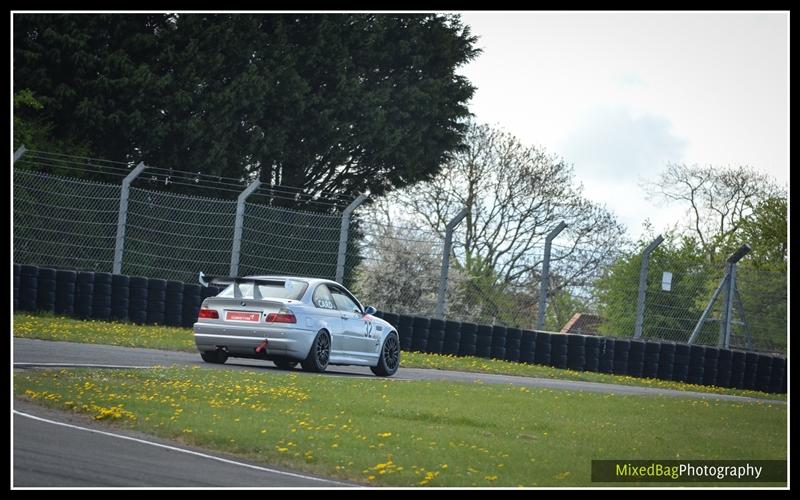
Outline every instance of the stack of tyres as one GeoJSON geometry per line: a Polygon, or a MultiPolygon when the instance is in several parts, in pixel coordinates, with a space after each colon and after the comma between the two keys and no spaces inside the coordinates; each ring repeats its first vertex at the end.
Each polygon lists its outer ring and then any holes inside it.
{"type": "Polygon", "coordinates": [[[147,320],[148,292],[148,278],[139,276],[133,276],[129,278],[129,309],[128,316],[131,322],[138,324],[146,324],[147,320]]]}
{"type": "Polygon", "coordinates": [[[660,347],[659,361],[657,378],[665,380],[672,380],[675,362],[676,344],[669,342],[663,342],[660,347]]]}
{"type": "Polygon", "coordinates": [[[399,315],[394,313],[385,312],[382,319],[387,322],[393,327],[395,331],[399,331],[399,315]]]}
{"type": "Polygon", "coordinates": [[[553,334],[551,337],[551,355],[550,364],[555,367],[560,368],[567,368],[568,360],[568,334],[553,334]]]}
{"type": "Polygon", "coordinates": [[[674,365],[671,380],[675,381],[684,382],[688,381],[689,366],[690,358],[690,346],[686,344],[676,344],[675,346],[674,365]]]}
{"type": "Polygon", "coordinates": [[[506,346],[505,348],[507,333],[507,327],[502,325],[494,325],[492,328],[491,346],[490,353],[490,357],[496,359],[504,359],[506,352],[506,346]]]}
{"type": "Polygon", "coordinates": [[[56,270],[51,268],[39,268],[38,272],[37,287],[37,310],[42,311],[54,311],[55,307],[56,293],[56,270]]]}
{"type": "Polygon", "coordinates": [[[106,321],[111,319],[112,307],[112,274],[103,272],[95,272],[94,292],[92,306],[92,318],[106,321]]]}
{"type": "Polygon", "coordinates": [[[659,365],[660,359],[660,354],[662,346],[659,342],[646,342],[644,348],[644,365],[642,375],[647,378],[658,378],[659,365]]]}
{"type": "Polygon", "coordinates": [[[460,338],[458,350],[458,354],[461,356],[473,356],[476,354],[478,333],[478,325],[474,323],[465,322],[461,323],[460,338]]]}
{"type": "Polygon", "coordinates": [[[378,310],[372,315],[375,317],[382,319],[384,319],[384,314],[386,314],[382,311],[378,310]]]}
{"type": "Polygon", "coordinates": [[[520,361],[526,363],[532,364],[536,362],[535,359],[537,335],[537,331],[527,330],[523,330],[521,335],[520,346],[520,361]]]}
{"type": "Polygon", "coordinates": [[[94,294],[94,283],[95,273],[87,271],[79,271],[77,275],[76,282],[75,309],[75,315],[80,318],[85,319],[92,317],[94,294]]]}
{"type": "Polygon", "coordinates": [[[20,269],[20,292],[19,305],[21,310],[28,311],[36,311],[38,282],[38,267],[29,265],[22,265],[20,269]]]}
{"type": "Polygon", "coordinates": [[[130,305],[129,299],[130,295],[130,278],[125,275],[116,274],[112,276],[111,289],[111,318],[117,321],[127,321],[130,305]]]}
{"type": "Polygon", "coordinates": [[[191,328],[197,320],[201,302],[201,292],[202,286],[198,284],[184,284],[183,291],[182,318],[182,327],[191,328]]]}
{"type": "Polygon", "coordinates": [[[56,270],[56,291],[54,312],[58,315],[73,316],[74,312],[76,290],[77,272],[73,270],[56,270]]]}
{"type": "Polygon", "coordinates": [[[488,325],[481,325],[483,324],[477,326],[476,350],[475,355],[482,358],[491,358],[492,334],[492,326],[488,325]]]}
{"type": "Polygon", "coordinates": [[[731,387],[731,378],[732,356],[733,352],[729,349],[719,349],[717,368],[717,375],[715,385],[722,387],[731,387]]]}
{"type": "Polygon", "coordinates": [[[619,375],[628,375],[628,360],[630,348],[630,340],[621,338],[616,338],[614,344],[613,373],[619,375]]]}
{"type": "Polygon", "coordinates": [[[412,335],[411,350],[418,352],[426,352],[429,332],[430,318],[419,316],[413,316],[412,325],[413,332],[412,335]]]}
{"type": "Polygon", "coordinates": [[[585,357],[586,361],[585,366],[585,371],[595,372],[599,371],[600,361],[600,354],[601,338],[596,336],[587,336],[585,339],[585,357]]]}
{"type": "Polygon", "coordinates": [[[521,340],[522,332],[519,328],[507,327],[505,360],[515,362],[520,361],[521,352],[521,340]]]}
{"type": "Polygon", "coordinates": [[[599,371],[602,373],[614,373],[614,359],[616,339],[608,337],[603,337],[600,341],[599,358],[600,356],[599,371]]]}
{"type": "Polygon", "coordinates": [[[628,356],[628,375],[636,377],[640,377],[643,375],[644,365],[644,356],[645,342],[638,340],[630,340],[630,346],[628,356]]]}
{"type": "Polygon", "coordinates": [[[771,379],[771,371],[774,360],[773,356],[765,354],[759,354],[758,358],[756,376],[756,389],[760,391],[767,392],[769,391],[771,379]]]}
{"type": "Polygon", "coordinates": [[[786,372],[786,358],[778,356],[774,356],[773,363],[771,370],[771,379],[768,392],[775,393],[782,393],[786,392],[786,382],[785,378],[786,372]]]}
{"type": "Polygon", "coordinates": [[[444,320],[436,318],[432,318],[429,320],[428,337],[425,349],[425,352],[436,354],[441,354],[443,348],[445,332],[445,324],[444,320]]]}
{"type": "Polygon", "coordinates": [[[168,281],[166,287],[165,312],[164,323],[169,326],[180,326],[182,322],[183,288],[184,286],[182,282],[176,281],[168,281]]]}
{"type": "Polygon", "coordinates": [[[397,322],[398,333],[400,340],[400,346],[401,350],[407,351],[411,350],[413,335],[413,317],[408,315],[399,315],[397,322]]]}
{"type": "Polygon", "coordinates": [[[585,369],[586,361],[586,338],[584,335],[576,334],[569,334],[567,342],[568,356],[568,368],[578,371],[582,371],[585,369]]]}
{"type": "Polygon", "coordinates": [[[19,309],[19,293],[21,277],[21,265],[14,262],[13,267],[13,308],[15,311],[19,309]]]}
{"type": "Polygon", "coordinates": [[[553,336],[552,334],[546,332],[536,331],[536,338],[535,351],[534,355],[536,364],[551,365],[552,345],[551,340],[553,336]]]}
{"type": "Polygon", "coordinates": [[[461,336],[461,322],[449,320],[446,320],[444,328],[444,339],[442,351],[443,354],[452,355],[458,355],[460,346],[461,336]]]}
{"type": "Polygon", "coordinates": [[[732,352],[731,369],[731,375],[729,387],[736,388],[744,388],[744,383],[746,360],[746,353],[743,351],[735,350],[732,352]]]}
{"type": "Polygon", "coordinates": [[[750,389],[756,389],[757,382],[756,381],[756,377],[758,365],[758,354],[754,352],[745,352],[745,363],[743,384],[743,388],[750,389]]]}
{"type": "Polygon", "coordinates": [[[147,323],[150,324],[164,325],[165,315],[166,291],[166,280],[160,279],[152,279],[148,279],[147,323]]]}
{"type": "Polygon", "coordinates": [[[705,349],[703,381],[703,385],[712,386],[717,385],[718,366],[719,354],[719,348],[710,346],[707,346],[705,349]]]}
{"type": "Polygon", "coordinates": [[[691,345],[689,353],[689,364],[688,377],[687,381],[692,384],[702,385],[704,376],[705,360],[705,346],[697,345],[691,345]]]}

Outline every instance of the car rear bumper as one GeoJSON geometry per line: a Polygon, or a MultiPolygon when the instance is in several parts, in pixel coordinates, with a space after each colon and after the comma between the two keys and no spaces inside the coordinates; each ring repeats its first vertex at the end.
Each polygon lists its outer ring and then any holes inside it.
{"type": "Polygon", "coordinates": [[[213,324],[199,322],[194,324],[193,331],[196,347],[201,351],[211,351],[221,348],[225,348],[230,356],[242,356],[251,357],[256,354],[255,350],[265,339],[267,342],[265,356],[291,357],[297,359],[305,359],[312,345],[316,332],[297,328],[254,326],[247,325],[213,324]]]}

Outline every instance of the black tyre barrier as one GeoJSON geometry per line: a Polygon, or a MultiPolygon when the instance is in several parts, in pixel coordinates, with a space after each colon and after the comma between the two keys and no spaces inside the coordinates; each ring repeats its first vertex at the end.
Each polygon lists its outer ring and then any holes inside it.
{"type": "Polygon", "coordinates": [[[56,295],[56,270],[51,268],[39,268],[37,280],[37,310],[44,311],[54,311],[56,295]]]}
{"type": "Polygon", "coordinates": [[[77,275],[76,283],[75,306],[75,315],[80,318],[84,319],[92,317],[92,313],[94,293],[94,282],[95,272],[80,271],[77,275]]]}
{"type": "Polygon", "coordinates": [[[177,281],[168,281],[166,289],[165,314],[164,320],[166,325],[171,326],[180,326],[182,323],[182,313],[183,295],[184,283],[177,281]]]}
{"type": "Polygon", "coordinates": [[[443,346],[442,350],[442,354],[455,355],[459,354],[459,348],[461,336],[461,322],[449,320],[445,322],[443,346]]]}
{"type": "Polygon", "coordinates": [[[552,349],[552,337],[554,336],[549,333],[548,332],[536,332],[535,357],[535,363],[538,364],[551,365],[552,349]]]}
{"type": "Polygon", "coordinates": [[[443,346],[445,333],[444,328],[445,324],[444,320],[436,318],[432,318],[429,320],[428,337],[426,345],[426,352],[434,354],[441,354],[443,346]]]}
{"type": "Polygon", "coordinates": [[[490,357],[496,359],[504,359],[506,354],[507,327],[503,325],[494,325],[492,328],[491,347],[490,352],[490,357]]]}
{"type": "Polygon", "coordinates": [[[657,342],[646,342],[644,348],[644,363],[642,376],[648,378],[658,378],[658,373],[660,360],[661,344],[657,342]]]}
{"type": "Polygon", "coordinates": [[[38,283],[38,266],[22,265],[20,271],[19,305],[21,310],[28,311],[36,311],[38,283]]]}
{"type": "Polygon", "coordinates": [[[76,289],[77,272],[72,270],[56,270],[56,292],[54,310],[55,314],[62,315],[66,315],[70,316],[74,314],[74,309],[76,289]]]}
{"type": "Polygon", "coordinates": [[[745,362],[746,352],[733,349],[731,359],[731,375],[729,387],[736,388],[744,388],[745,362]]]}
{"type": "Polygon", "coordinates": [[[771,378],[768,390],[768,392],[775,393],[779,393],[784,392],[786,368],[786,359],[777,355],[773,360],[771,371],[771,378]]]}
{"type": "Polygon", "coordinates": [[[412,338],[411,349],[412,351],[425,352],[427,348],[427,343],[429,332],[430,318],[419,316],[414,316],[412,322],[413,331],[412,338]]]}
{"type": "Polygon", "coordinates": [[[689,365],[687,382],[694,384],[702,385],[703,383],[705,363],[705,346],[695,345],[691,345],[689,353],[689,365]]]}
{"type": "Polygon", "coordinates": [[[123,275],[112,275],[111,316],[112,319],[118,321],[128,321],[130,289],[130,277],[123,275]]]}
{"type": "Polygon", "coordinates": [[[756,389],[760,391],[768,392],[771,384],[772,366],[775,358],[773,356],[765,354],[759,354],[758,358],[756,376],[756,389]]]}
{"type": "Polygon", "coordinates": [[[477,330],[476,349],[475,356],[486,358],[491,358],[492,334],[492,326],[488,325],[478,325],[477,330]]]}
{"type": "Polygon", "coordinates": [[[616,338],[614,344],[614,350],[613,373],[621,375],[628,375],[628,359],[630,348],[630,340],[621,338],[616,338]]]}
{"type": "Polygon", "coordinates": [[[94,290],[92,304],[92,318],[106,321],[111,319],[112,305],[112,288],[113,278],[112,274],[103,272],[95,272],[94,290]]]}
{"type": "Polygon", "coordinates": [[[756,389],[756,377],[758,361],[758,354],[753,352],[745,352],[745,360],[744,377],[742,387],[748,389],[756,389]]]}
{"type": "Polygon", "coordinates": [[[585,347],[586,343],[586,338],[584,335],[576,334],[568,334],[567,345],[568,356],[567,365],[569,369],[580,371],[584,371],[586,364],[586,351],[585,347]]]}
{"type": "Polygon", "coordinates": [[[513,362],[519,361],[520,357],[520,351],[522,331],[518,328],[508,327],[507,330],[505,347],[506,351],[503,359],[513,362]]]}
{"type": "Polygon", "coordinates": [[[15,311],[19,309],[19,293],[21,277],[21,265],[14,262],[13,267],[13,308],[15,311]]]}
{"type": "Polygon", "coordinates": [[[413,334],[413,328],[410,326],[398,326],[398,332],[401,350],[406,351],[410,351],[411,349],[413,334]]]}
{"type": "Polygon", "coordinates": [[[473,356],[476,354],[477,342],[477,334],[478,324],[467,322],[461,322],[460,339],[458,353],[461,356],[473,356]]]}
{"type": "Polygon", "coordinates": [[[715,385],[722,387],[730,387],[731,378],[732,356],[733,352],[729,349],[719,349],[719,353],[717,365],[717,375],[715,385]]]}
{"type": "Polygon", "coordinates": [[[530,330],[523,330],[521,334],[520,347],[520,361],[526,363],[535,364],[535,356],[537,336],[537,332],[530,330]]]}
{"type": "Polygon", "coordinates": [[[399,329],[399,315],[394,313],[385,312],[382,319],[383,319],[392,325],[395,329],[399,329]]]}
{"type": "Polygon", "coordinates": [[[640,340],[630,340],[630,348],[628,354],[628,369],[627,374],[631,376],[638,377],[643,376],[644,366],[644,354],[645,342],[640,340]]]}
{"type": "Polygon", "coordinates": [[[676,345],[673,343],[666,342],[661,344],[659,356],[658,378],[665,380],[672,380],[673,371],[675,363],[675,351],[676,345]]]}
{"type": "Polygon", "coordinates": [[[719,348],[716,347],[709,346],[705,347],[703,385],[712,386],[717,384],[719,348]]]}
{"type": "Polygon", "coordinates": [[[152,279],[148,279],[147,291],[148,295],[147,302],[147,316],[146,323],[151,324],[165,325],[164,319],[166,299],[166,289],[167,281],[162,279],[152,279]]]}
{"type": "Polygon", "coordinates": [[[136,276],[129,277],[129,304],[128,317],[131,322],[138,324],[145,324],[147,320],[148,292],[148,279],[144,277],[136,276]]]}
{"type": "Polygon", "coordinates": [[[182,315],[182,326],[184,327],[191,328],[197,320],[201,301],[201,285],[197,284],[184,284],[183,294],[182,315]]]}
{"type": "Polygon", "coordinates": [[[585,369],[586,371],[595,372],[599,371],[600,359],[600,347],[601,341],[600,337],[594,336],[587,336],[585,340],[585,352],[586,362],[585,369]]]}
{"type": "Polygon", "coordinates": [[[599,371],[602,373],[613,373],[615,346],[616,340],[613,338],[605,337],[600,339],[599,352],[599,356],[600,360],[599,365],[599,371]]]}
{"type": "Polygon", "coordinates": [[[158,301],[148,300],[148,304],[146,320],[147,324],[158,325],[165,326],[165,301],[158,301]]]}
{"type": "Polygon", "coordinates": [[[568,334],[564,334],[558,333],[551,336],[551,356],[550,365],[559,368],[567,368],[568,358],[568,334]]]}

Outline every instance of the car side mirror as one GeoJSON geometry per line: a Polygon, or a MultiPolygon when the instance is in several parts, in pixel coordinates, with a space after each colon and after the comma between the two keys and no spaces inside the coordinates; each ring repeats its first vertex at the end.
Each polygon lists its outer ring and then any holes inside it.
{"type": "Polygon", "coordinates": [[[364,309],[364,313],[367,314],[371,315],[376,313],[378,311],[372,306],[368,306],[364,309]]]}

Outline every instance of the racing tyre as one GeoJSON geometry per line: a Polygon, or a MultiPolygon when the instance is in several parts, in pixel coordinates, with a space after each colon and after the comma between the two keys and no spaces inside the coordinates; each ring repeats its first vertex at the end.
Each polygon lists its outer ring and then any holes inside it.
{"type": "Polygon", "coordinates": [[[215,351],[201,351],[201,357],[205,362],[217,364],[223,364],[227,361],[228,355],[222,350],[217,350],[215,351]]]}
{"type": "Polygon", "coordinates": [[[392,376],[398,369],[400,361],[400,345],[396,334],[390,333],[384,341],[379,360],[378,365],[370,368],[375,375],[385,377],[392,376]]]}
{"type": "Polygon", "coordinates": [[[320,331],[315,338],[307,357],[301,363],[302,368],[306,371],[317,372],[322,372],[326,370],[329,361],[331,344],[329,335],[324,331],[320,331]]]}

